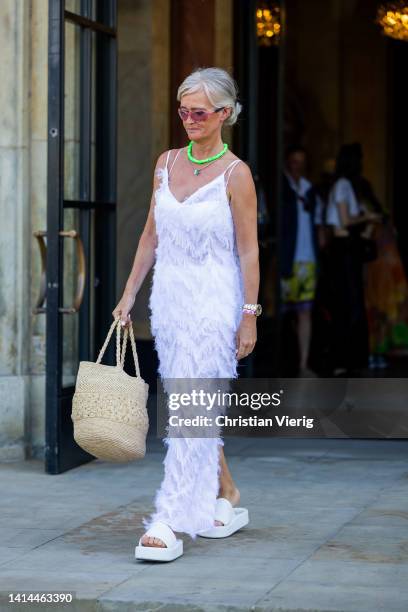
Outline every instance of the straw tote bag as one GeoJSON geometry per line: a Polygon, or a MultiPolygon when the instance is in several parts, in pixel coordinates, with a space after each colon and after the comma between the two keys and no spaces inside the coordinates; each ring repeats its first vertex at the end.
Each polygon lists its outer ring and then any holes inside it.
{"type": "Polygon", "coordinates": [[[121,356],[120,352],[120,342],[121,328],[120,317],[117,317],[112,324],[96,362],[84,361],[80,362],[73,399],[71,416],[74,427],[74,438],[78,445],[89,453],[100,459],[115,462],[126,462],[144,458],[146,450],[146,439],[149,423],[146,405],[149,386],[141,377],[132,324],[125,328],[121,356]],[[105,365],[100,362],[116,326],[116,366],[105,365]],[[128,334],[130,338],[136,373],[136,377],[129,375],[123,370],[128,334]]]}

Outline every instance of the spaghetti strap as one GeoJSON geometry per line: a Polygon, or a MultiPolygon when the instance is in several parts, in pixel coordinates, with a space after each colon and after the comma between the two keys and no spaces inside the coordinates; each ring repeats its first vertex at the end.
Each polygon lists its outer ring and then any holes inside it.
{"type": "MultiPolygon", "coordinates": [[[[183,149],[179,149],[175,157],[171,166],[170,170],[168,170],[168,175],[170,174],[173,167],[176,161],[178,156],[182,150],[183,149]]],[[[167,162],[166,164],[166,169],[167,167],[167,162]]],[[[168,163],[168,158],[167,161],[168,163]]],[[[170,151],[169,152],[170,154],[170,151]]]]}
{"type": "Polygon", "coordinates": [[[167,170],[168,168],[168,164],[169,158],[171,151],[170,149],[167,154],[166,162],[165,167],[167,170]]]}
{"type": "Polygon", "coordinates": [[[243,160],[237,159],[235,160],[234,160],[229,164],[224,172],[225,175],[230,168],[231,168],[230,172],[229,172],[225,186],[229,185],[228,184],[229,179],[232,173],[235,166],[243,160]]]}

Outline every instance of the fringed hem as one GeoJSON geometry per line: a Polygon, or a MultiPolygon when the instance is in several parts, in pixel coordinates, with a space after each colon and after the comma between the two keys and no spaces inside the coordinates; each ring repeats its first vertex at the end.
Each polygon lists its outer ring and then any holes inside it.
{"type": "Polygon", "coordinates": [[[211,528],[214,524],[215,506],[216,500],[219,490],[220,464],[220,447],[224,445],[222,438],[164,438],[164,443],[167,447],[167,452],[163,463],[165,467],[165,473],[163,481],[155,496],[155,511],[147,518],[141,519],[146,530],[156,521],[162,521],[169,525],[173,531],[185,533],[195,540],[199,531],[211,528]]]}

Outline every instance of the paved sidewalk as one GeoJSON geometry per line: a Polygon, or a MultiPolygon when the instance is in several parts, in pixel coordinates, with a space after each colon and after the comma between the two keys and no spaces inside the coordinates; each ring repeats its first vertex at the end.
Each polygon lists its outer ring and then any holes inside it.
{"type": "MultiPolygon", "coordinates": [[[[75,592],[75,600],[65,608],[71,611],[220,611],[265,611],[408,612],[408,441],[308,440],[226,438],[225,448],[231,469],[241,490],[241,503],[249,509],[251,524],[226,540],[198,539],[196,544],[184,535],[185,555],[166,565],[134,560],[134,546],[142,533],[141,518],[151,510],[153,496],[162,476],[163,449],[160,440],[151,440],[147,457],[139,463],[120,465],[95,461],[58,476],[46,475],[40,461],[0,464],[0,591],[43,591],[60,589],[75,592]]],[[[2,601],[0,610],[60,610],[64,607],[7,604],[2,601]]]]}

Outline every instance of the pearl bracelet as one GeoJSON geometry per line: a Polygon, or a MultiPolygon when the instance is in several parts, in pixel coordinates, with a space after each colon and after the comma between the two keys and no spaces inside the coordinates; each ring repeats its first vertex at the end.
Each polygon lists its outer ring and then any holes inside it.
{"type": "Polygon", "coordinates": [[[259,304],[255,304],[245,303],[242,305],[242,309],[244,313],[251,314],[258,316],[262,313],[262,306],[259,304]]]}

